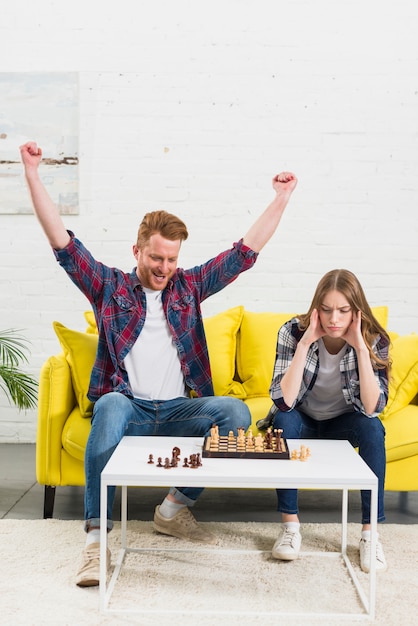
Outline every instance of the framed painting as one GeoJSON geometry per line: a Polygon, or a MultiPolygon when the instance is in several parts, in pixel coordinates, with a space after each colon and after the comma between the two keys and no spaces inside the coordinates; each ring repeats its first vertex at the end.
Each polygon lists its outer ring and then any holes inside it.
{"type": "Polygon", "coordinates": [[[79,88],[78,73],[71,72],[0,72],[0,214],[30,214],[32,210],[20,159],[19,146],[30,140],[36,141],[42,149],[43,159],[40,169],[41,178],[61,214],[79,214],[78,189],[78,170],[79,88]]]}

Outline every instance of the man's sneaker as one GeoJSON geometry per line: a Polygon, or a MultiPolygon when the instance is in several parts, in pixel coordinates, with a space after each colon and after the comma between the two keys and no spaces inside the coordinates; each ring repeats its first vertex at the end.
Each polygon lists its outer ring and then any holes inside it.
{"type": "Polygon", "coordinates": [[[164,518],[159,512],[160,506],[158,505],[155,510],[153,528],[160,533],[196,542],[211,544],[216,543],[217,539],[214,535],[200,526],[188,508],[186,507],[181,508],[172,518],[164,518]]]}
{"type": "Polygon", "coordinates": [[[285,527],[282,535],[275,543],[272,550],[272,556],[277,559],[290,561],[298,558],[301,545],[301,534],[297,531],[293,531],[285,527]]]}
{"type": "MultiPolygon", "coordinates": [[[[76,584],[81,587],[85,587],[98,586],[100,581],[100,543],[93,543],[85,548],[82,553],[82,560],[76,579],[76,584]]],[[[109,569],[111,560],[111,554],[108,547],[106,551],[107,569],[109,569]]]]}
{"type": "MultiPolygon", "coordinates": [[[[362,570],[367,573],[371,572],[370,571],[371,557],[371,540],[362,538],[359,545],[360,551],[360,566],[362,570]]],[[[381,543],[378,540],[376,543],[376,571],[383,571],[387,569],[387,565],[383,550],[381,543]]]]}

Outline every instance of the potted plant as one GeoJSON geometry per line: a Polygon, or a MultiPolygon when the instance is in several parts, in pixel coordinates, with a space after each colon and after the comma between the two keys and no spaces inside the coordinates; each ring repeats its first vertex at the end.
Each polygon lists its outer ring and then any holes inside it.
{"type": "Polygon", "coordinates": [[[37,393],[38,383],[34,378],[20,369],[21,363],[29,363],[25,353],[29,342],[14,329],[0,330],[0,387],[5,393],[9,400],[17,406],[19,410],[35,408],[37,401],[37,393]]]}

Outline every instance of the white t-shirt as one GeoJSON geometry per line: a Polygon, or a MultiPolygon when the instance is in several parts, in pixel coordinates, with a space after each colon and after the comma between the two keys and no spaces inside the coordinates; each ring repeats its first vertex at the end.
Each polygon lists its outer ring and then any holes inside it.
{"type": "Polygon", "coordinates": [[[124,360],[124,365],[127,371],[131,388],[135,397],[150,400],[165,400],[187,396],[184,378],[177,349],[173,342],[164,312],[162,302],[162,292],[144,288],[147,299],[146,317],[144,326],[136,342],[124,360]]]}
{"type": "Polygon", "coordinates": [[[317,378],[313,388],[304,400],[297,408],[312,418],[319,421],[333,418],[345,412],[352,410],[352,407],[348,406],[343,396],[342,390],[341,375],[339,366],[342,359],[347,348],[347,344],[336,354],[331,354],[327,351],[322,338],[318,340],[319,356],[319,370],[317,378]]]}

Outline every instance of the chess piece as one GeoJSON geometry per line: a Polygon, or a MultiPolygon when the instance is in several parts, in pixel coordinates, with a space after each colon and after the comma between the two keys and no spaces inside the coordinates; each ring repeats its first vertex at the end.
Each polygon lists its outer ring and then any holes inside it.
{"type": "Polygon", "coordinates": [[[196,454],[192,454],[190,455],[189,464],[190,462],[189,467],[191,467],[193,469],[198,468],[198,466],[196,454]]]}
{"type": "Polygon", "coordinates": [[[261,434],[258,434],[255,438],[254,445],[255,443],[255,451],[258,452],[263,452],[263,438],[261,434]]]}
{"type": "Polygon", "coordinates": [[[178,447],[174,447],[172,451],[172,455],[171,464],[172,467],[177,467],[180,459],[180,450],[178,447]]]}
{"type": "Polygon", "coordinates": [[[283,430],[281,429],[275,429],[275,431],[274,431],[276,435],[275,447],[277,452],[281,452],[282,451],[281,436],[283,432],[283,430]]]}
{"type": "Polygon", "coordinates": [[[245,451],[245,433],[244,428],[238,428],[237,443],[237,450],[240,451],[245,451]]]}
{"type": "Polygon", "coordinates": [[[213,425],[210,430],[210,450],[216,450],[218,446],[219,440],[219,429],[217,425],[213,425]]]}
{"type": "Polygon", "coordinates": [[[219,429],[217,425],[213,425],[210,430],[210,435],[212,440],[217,442],[219,438],[219,429]]]}
{"type": "Polygon", "coordinates": [[[153,456],[151,453],[149,456],[148,464],[152,464],[154,463],[153,456]]]}
{"type": "Polygon", "coordinates": [[[251,430],[249,430],[247,435],[246,442],[246,446],[248,450],[250,450],[254,449],[254,439],[253,434],[251,430]]]}

